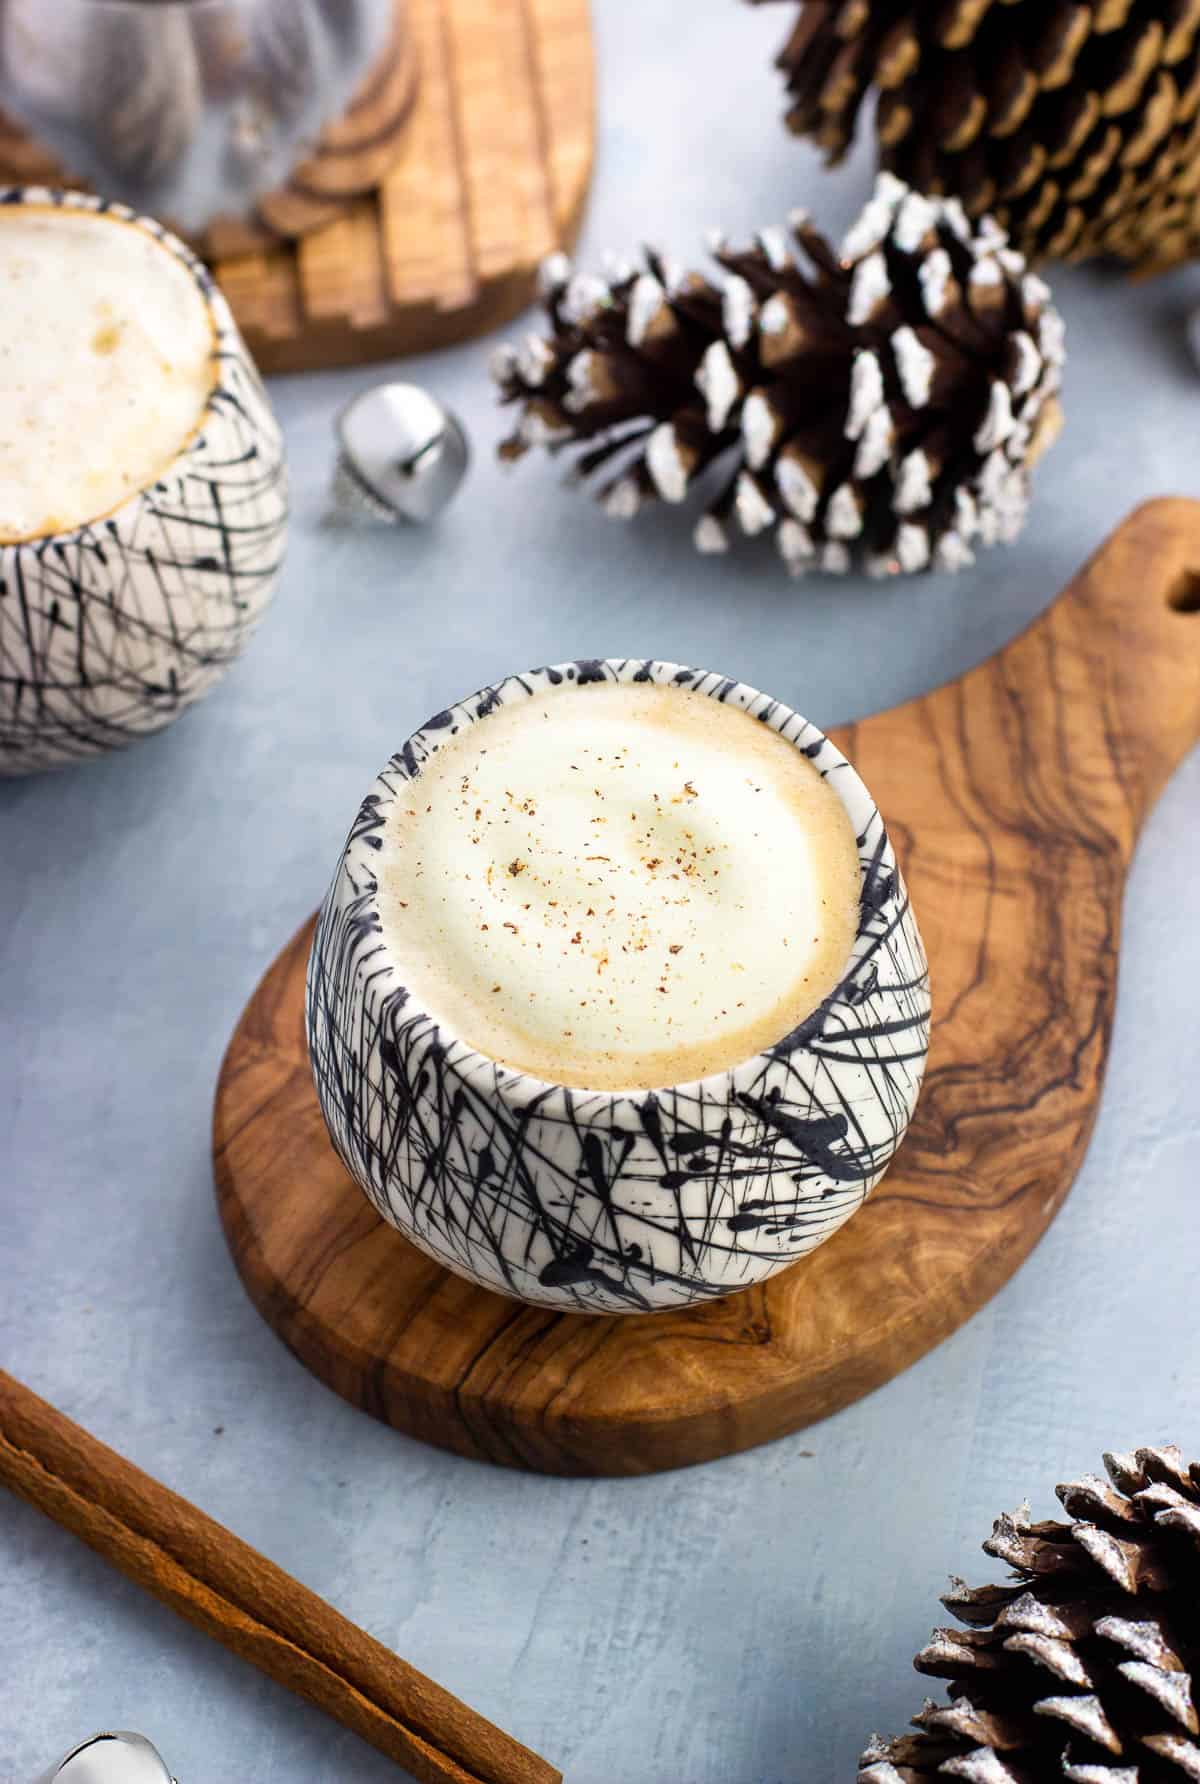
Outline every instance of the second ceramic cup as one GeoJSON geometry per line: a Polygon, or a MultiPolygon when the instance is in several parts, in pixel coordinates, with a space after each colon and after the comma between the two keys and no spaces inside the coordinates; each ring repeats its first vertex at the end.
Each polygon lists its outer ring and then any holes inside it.
{"type": "Polygon", "coordinates": [[[790,708],[728,678],[663,662],[624,659],[561,665],[509,678],[439,715],[401,747],[362,802],[321,912],[309,965],[307,1018],[310,1055],[322,1111],[338,1154],[383,1217],[450,1270],[519,1300],[588,1313],[649,1312],[726,1294],[768,1277],[822,1243],[860,1207],[893,1158],[916,1105],[929,1042],[928,970],[918,928],[882,818],[857,774],[828,738],[790,708]],[[741,1063],[693,1081],[636,1091],[578,1089],[501,1064],[452,1033],[413,998],[379,884],[392,847],[387,821],[398,800],[410,805],[424,765],[446,741],[516,702],[581,699],[583,684],[635,682],[691,691],[741,708],[793,744],[838,795],[858,843],[858,928],[834,990],[799,1024],[741,1063]]]}
{"type": "Polygon", "coordinates": [[[196,255],[155,221],[87,194],[0,188],[0,255],[5,307],[0,343],[5,379],[0,405],[0,776],[31,774],[115,750],[163,728],[208,690],[240,654],[271,601],[284,555],[288,506],[283,439],[262,384],[221,291],[196,255]]]}

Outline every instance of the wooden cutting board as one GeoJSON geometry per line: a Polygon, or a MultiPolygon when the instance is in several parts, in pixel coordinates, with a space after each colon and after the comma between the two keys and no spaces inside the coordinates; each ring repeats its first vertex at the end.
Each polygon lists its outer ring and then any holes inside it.
{"type": "Polygon", "coordinates": [[[1177,763],[1200,736],[1200,504],[1167,499],[1136,511],[1027,633],[954,684],[832,735],[860,769],[886,817],[923,927],[932,970],[936,1022],[928,1078],[911,1132],[893,1168],[866,1206],[823,1247],[770,1281],[720,1302],[647,1316],[589,1318],[522,1306],[450,1276],[380,1221],[331,1151],[308,1074],[301,1000],[311,924],[292,940],[255,991],[232,1038],[217,1085],[213,1147],[220,1212],[238,1271],[264,1317],[309,1368],[348,1399],[402,1430],[470,1457],[560,1474],[633,1474],[694,1463],[747,1448],[811,1423],[885,1382],[958,1327],[1008,1279],[1045,1230],[1077,1174],[1098,1105],[1113,1012],[1122,893],[1140,825],[1177,763]]]}

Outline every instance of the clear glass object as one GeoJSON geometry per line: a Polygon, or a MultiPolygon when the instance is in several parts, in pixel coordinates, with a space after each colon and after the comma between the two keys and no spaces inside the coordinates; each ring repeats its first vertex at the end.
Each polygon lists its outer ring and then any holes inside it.
{"type": "Polygon", "coordinates": [[[311,152],[323,126],[342,114],[393,30],[397,0],[0,0],[0,106],[79,176],[103,193],[194,234],[218,216],[244,218],[258,199],[283,183],[295,165],[311,152]]]}

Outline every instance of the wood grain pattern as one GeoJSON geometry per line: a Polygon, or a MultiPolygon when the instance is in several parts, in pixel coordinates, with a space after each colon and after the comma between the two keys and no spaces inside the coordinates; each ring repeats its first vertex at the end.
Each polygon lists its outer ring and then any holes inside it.
{"type": "Polygon", "coordinates": [[[238,1270],[263,1315],[311,1370],[344,1396],[400,1429],[468,1456],[557,1473],[633,1474],[692,1463],[748,1448],[821,1418],[886,1381],[955,1329],[1006,1281],[1048,1226],[1078,1170],[1097,1109],[1112,1022],[1123,884],[1142,820],[1200,726],[1200,503],[1159,501],[1129,518],[1038,622],[996,656],[949,686],[833,735],[858,767],[885,815],[924,931],[933,977],[935,1019],[929,1076],[908,1140],[872,1200],[825,1246],[767,1283],[720,1302],[648,1316],[597,1319],[520,1306],[452,1277],[382,1224],[331,1152],[309,1076],[303,1034],[302,989],[311,925],[289,944],[256,990],[234,1034],[219,1078],[213,1124],[219,1209],[238,1270]]]}
{"type": "Polygon", "coordinates": [[[562,1784],[560,1773],[342,1616],[322,1599],[202,1512],[117,1454],[6,1373],[0,1370],[0,1482],[75,1535],[160,1601],[280,1684],[313,1703],[398,1763],[423,1784],[562,1784]]]}
{"type": "MultiPolygon", "coordinates": [[[[594,142],[594,71],[588,0],[408,0],[409,25],[388,68],[370,76],[354,105],[281,191],[260,203],[257,220],[217,223],[203,244],[255,359],[267,374],[357,363],[440,347],[499,327],[531,300],[538,264],[552,249],[573,245],[590,180],[594,142]]],[[[0,115],[0,181],[72,184],[58,165],[0,115]]]]}
{"type": "Polygon", "coordinates": [[[590,180],[594,138],[593,56],[587,0],[410,0],[411,29],[420,74],[415,103],[405,122],[399,153],[373,193],[294,244],[216,261],[215,270],[260,367],[270,373],[355,363],[440,347],[497,328],[531,300],[538,264],[549,251],[573,244],[590,180]]]}

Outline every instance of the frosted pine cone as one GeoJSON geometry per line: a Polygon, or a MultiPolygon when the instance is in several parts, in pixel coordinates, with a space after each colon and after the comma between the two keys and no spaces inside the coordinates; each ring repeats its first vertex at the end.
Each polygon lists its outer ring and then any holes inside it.
{"type": "Polygon", "coordinates": [[[902,8],[887,0],[805,0],[778,59],[791,95],[788,123],[839,161],[852,139],[860,110],[872,89],[879,95],[873,123],[881,164],[928,191],[958,194],[970,215],[993,214],[1024,252],[1076,259],[1109,253],[1152,271],[1200,254],[1200,8],[1191,0],[916,0],[902,8]]]}
{"type": "Polygon", "coordinates": [[[763,230],[750,248],[715,247],[720,275],[682,272],[651,251],[642,270],[619,268],[608,281],[575,274],[560,255],[543,268],[542,294],[552,333],[500,351],[493,369],[504,401],[520,406],[516,430],[500,447],[502,458],[517,458],[534,444],[573,454],[573,475],[591,481],[611,514],[627,519],[656,499],[679,503],[702,481],[710,498],[694,533],[701,551],[725,551],[734,529],[750,535],[772,530],[788,569],[845,572],[859,562],[873,575],[970,565],[975,544],[1013,540],[1026,518],[1029,469],[1057,433],[1064,329],[1046,288],[987,219],[973,230],[957,202],[925,198],[886,174],[837,251],[798,212],[784,230],[763,230]]]}
{"type": "Polygon", "coordinates": [[[915,1662],[919,1671],[951,1680],[949,1705],[927,1704],[914,1720],[918,1733],[889,1741],[874,1740],[860,1762],[859,1784],[922,1784],[923,1780],[955,1778],[975,1784],[1190,1784],[1200,1780],[1200,1731],[1192,1680],[1200,1660],[1200,1464],[1185,1465],[1178,1449],[1169,1447],[1104,1457],[1111,1484],[1093,1475],[1056,1489],[1070,1521],[1031,1522],[1028,1505],[998,1521],[984,1551],[1010,1565],[1012,1583],[969,1589],[957,1580],[942,1602],[966,1629],[938,1629],[915,1662]]]}

